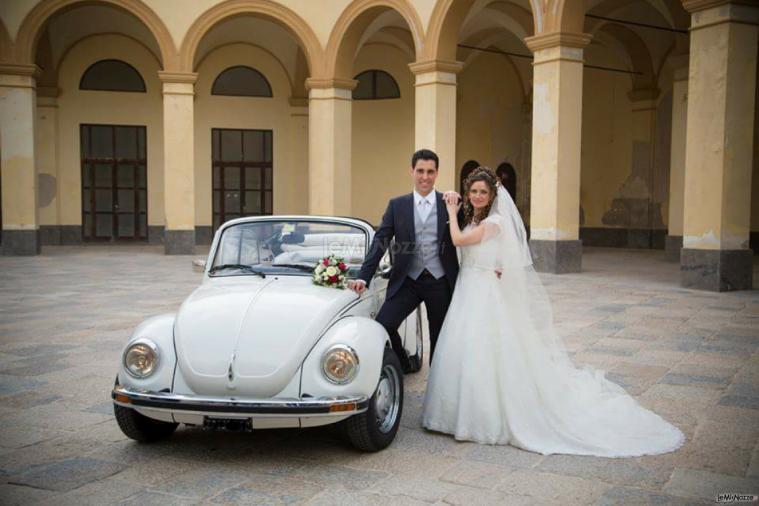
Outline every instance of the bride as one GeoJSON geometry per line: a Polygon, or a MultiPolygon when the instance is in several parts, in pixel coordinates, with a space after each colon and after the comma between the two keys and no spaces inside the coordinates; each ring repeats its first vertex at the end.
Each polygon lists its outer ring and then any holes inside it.
{"type": "Polygon", "coordinates": [[[679,448],[685,442],[682,432],[654,413],[642,407],[620,387],[606,379],[599,370],[577,368],[572,364],[553,326],[550,301],[533,267],[523,223],[508,192],[498,185],[491,170],[481,166],[467,178],[464,199],[464,230],[459,228],[457,194],[445,195],[453,244],[461,247],[461,268],[451,303],[441,330],[432,364],[424,403],[423,426],[431,430],[452,434],[458,439],[490,444],[510,444],[523,449],[544,454],[571,454],[610,457],[628,457],[669,452],[679,448]]]}

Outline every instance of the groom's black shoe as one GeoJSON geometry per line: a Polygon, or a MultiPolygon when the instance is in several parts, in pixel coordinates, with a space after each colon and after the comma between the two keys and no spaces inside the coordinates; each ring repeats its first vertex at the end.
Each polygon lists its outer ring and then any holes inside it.
{"type": "Polygon", "coordinates": [[[421,358],[417,355],[413,356],[409,356],[409,364],[410,370],[405,372],[408,373],[416,373],[420,371],[421,371],[422,367],[421,358]]]}
{"type": "Polygon", "coordinates": [[[401,369],[404,374],[408,374],[414,370],[411,363],[407,353],[403,350],[400,354],[397,350],[395,355],[397,355],[401,366],[401,369]]]}

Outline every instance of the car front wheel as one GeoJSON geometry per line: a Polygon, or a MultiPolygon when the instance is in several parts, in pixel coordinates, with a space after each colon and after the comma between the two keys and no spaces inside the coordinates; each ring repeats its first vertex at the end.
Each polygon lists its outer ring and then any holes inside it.
{"type": "Polygon", "coordinates": [[[140,442],[155,442],[169,437],[176,429],[179,424],[154,420],[139,413],[133,409],[114,404],[115,417],[120,428],[124,434],[130,438],[140,442]]]}
{"type": "Polygon", "coordinates": [[[384,449],[391,444],[397,432],[400,422],[403,404],[403,375],[400,363],[394,351],[387,346],[384,350],[383,361],[378,385],[370,400],[367,411],[349,418],[345,425],[348,437],[353,445],[360,450],[374,452],[384,449]]]}

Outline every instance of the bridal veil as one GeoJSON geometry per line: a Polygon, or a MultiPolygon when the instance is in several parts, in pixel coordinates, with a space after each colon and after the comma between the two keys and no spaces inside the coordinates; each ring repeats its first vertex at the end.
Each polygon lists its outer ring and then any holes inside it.
{"type": "MultiPolygon", "coordinates": [[[[480,362],[491,361],[496,374],[487,378],[466,374],[468,384],[456,392],[489,392],[489,399],[479,398],[475,401],[497,403],[497,409],[490,407],[488,413],[501,424],[500,435],[487,443],[507,443],[544,454],[560,453],[616,457],[638,456],[672,451],[683,445],[684,437],[681,431],[641,405],[616,384],[606,379],[602,371],[574,366],[554,326],[551,304],[545,289],[533,267],[525,227],[514,203],[506,190],[499,185],[496,199],[484,223],[485,229],[483,242],[473,247],[461,268],[475,267],[472,271],[498,286],[474,290],[464,289],[467,300],[453,303],[449,310],[458,319],[468,315],[478,322],[449,324],[451,333],[471,335],[451,335],[446,339],[481,339],[472,334],[490,336],[478,342],[493,349],[482,355],[480,362]],[[501,270],[500,280],[492,271],[501,270]],[[490,384],[494,378],[498,378],[495,388],[490,384]]],[[[466,433],[477,434],[477,415],[465,412],[475,408],[471,399],[462,403],[460,398],[456,423],[466,433]]],[[[460,378],[446,378],[446,371],[433,371],[430,378],[445,383],[464,380],[460,378]]],[[[430,427],[445,427],[445,423],[436,423],[436,415],[431,412],[425,415],[430,427]]]]}

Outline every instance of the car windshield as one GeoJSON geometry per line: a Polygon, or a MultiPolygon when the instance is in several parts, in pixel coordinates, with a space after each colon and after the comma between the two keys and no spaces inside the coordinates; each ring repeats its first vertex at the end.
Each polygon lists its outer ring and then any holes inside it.
{"type": "Polygon", "coordinates": [[[287,274],[309,276],[318,261],[332,254],[343,259],[348,267],[348,277],[356,277],[364,258],[367,241],[367,233],[359,227],[342,223],[299,220],[266,220],[233,225],[223,231],[210,269],[213,276],[248,275],[259,273],[270,274],[287,274]]]}

